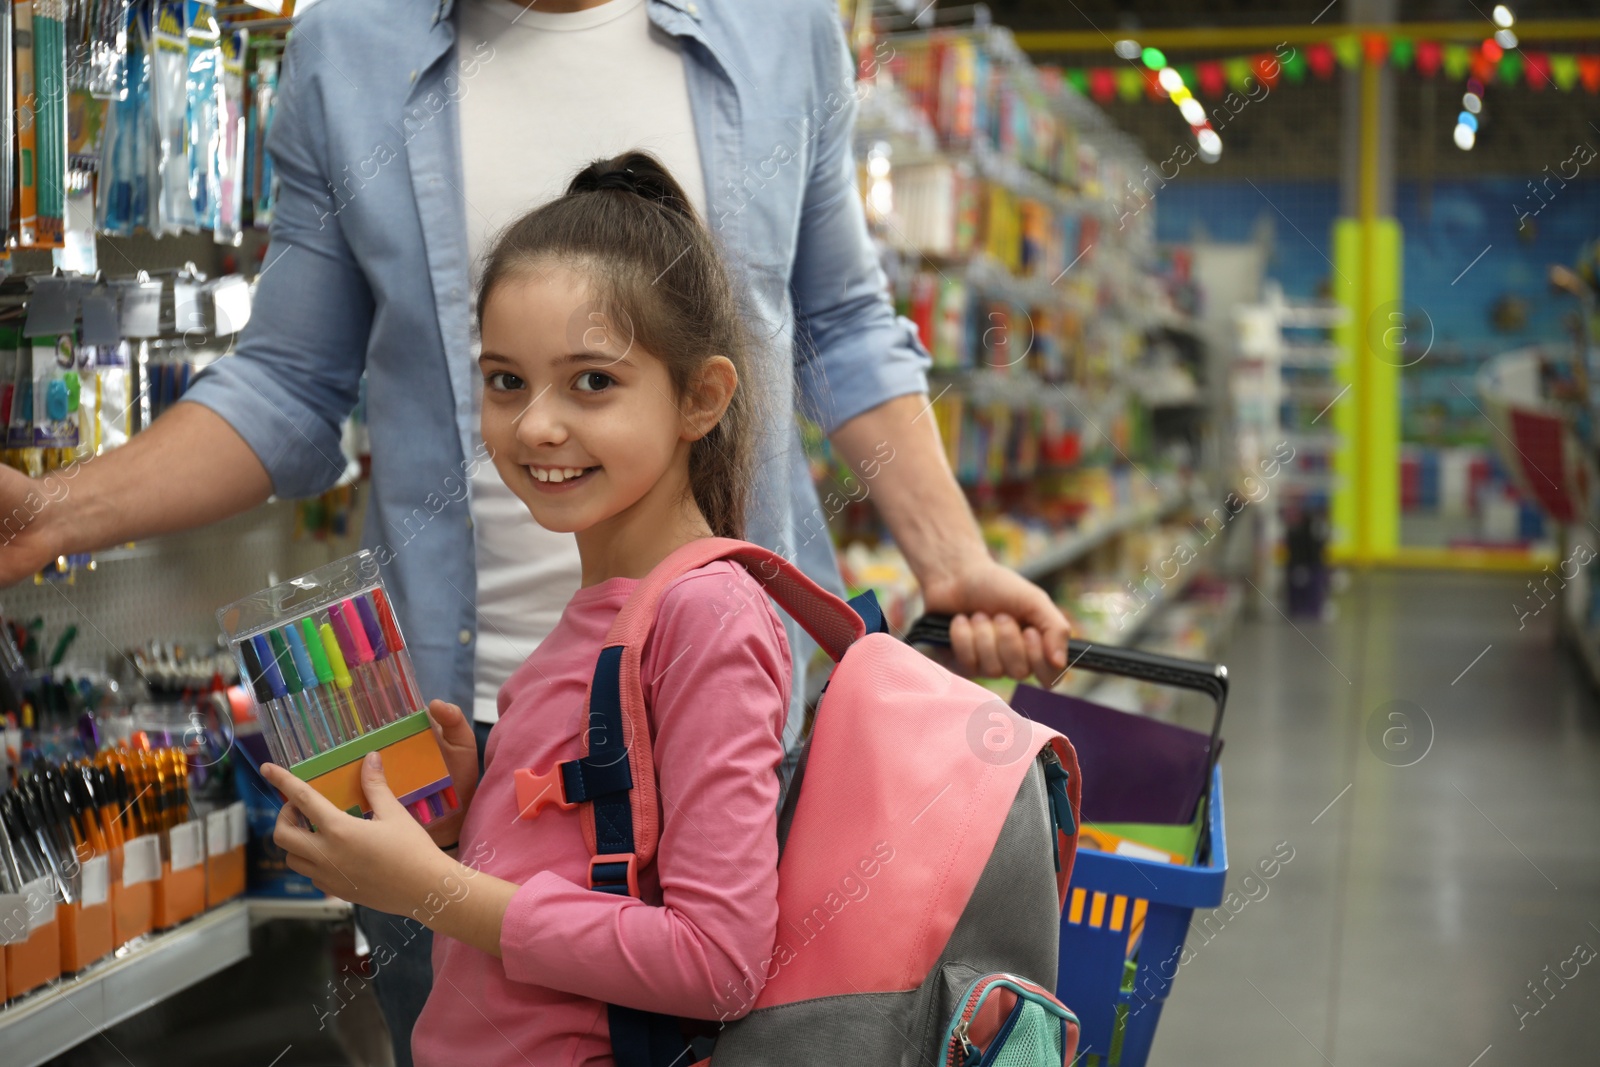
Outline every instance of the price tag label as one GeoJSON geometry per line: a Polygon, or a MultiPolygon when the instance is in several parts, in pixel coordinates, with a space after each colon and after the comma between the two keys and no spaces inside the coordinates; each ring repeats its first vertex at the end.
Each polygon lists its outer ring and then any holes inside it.
{"type": "Polygon", "coordinates": [[[221,855],[231,849],[231,829],[228,809],[224,808],[209,813],[206,817],[206,853],[211,856],[221,855]]]}
{"type": "Polygon", "coordinates": [[[123,885],[129,887],[158,879],[160,875],[160,837],[152,834],[138,837],[127,841],[124,846],[123,885]]]}
{"type": "Polygon", "coordinates": [[[83,906],[92,906],[104,904],[108,898],[109,878],[109,857],[101,855],[92,858],[82,864],[80,896],[83,906]]]}
{"type": "Polygon", "coordinates": [[[54,921],[56,915],[56,885],[49,876],[34,880],[24,885],[22,895],[25,900],[28,918],[28,934],[54,921]]]}
{"type": "Polygon", "coordinates": [[[205,825],[196,821],[179,824],[169,831],[169,844],[172,870],[176,872],[196,867],[205,857],[204,839],[205,825]]]}
{"type": "Polygon", "coordinates": [[[230,848],[240,848],[245,846],[248,836],[248,828],[245,805],[243,801],[238,801],[228,807],[230,831],[230,848]]]}
{"type": "Polygon", "coordinates": [[[27,898],[21,893],[0,894],[0,945],[18,943],[26,940],[32,930],[27,904],[27,898]]]}

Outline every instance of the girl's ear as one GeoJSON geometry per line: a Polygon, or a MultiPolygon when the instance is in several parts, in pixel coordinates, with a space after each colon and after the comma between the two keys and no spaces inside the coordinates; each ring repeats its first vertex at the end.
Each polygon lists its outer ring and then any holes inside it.
{"type": "Polygon", "coordinates": [[[738,384],[738,375],[734,364],[724,356],[714,354],[705,361],[683,400],[683,439],[694,442],[707,435],[717,424],[724,414],[738,384]]]}

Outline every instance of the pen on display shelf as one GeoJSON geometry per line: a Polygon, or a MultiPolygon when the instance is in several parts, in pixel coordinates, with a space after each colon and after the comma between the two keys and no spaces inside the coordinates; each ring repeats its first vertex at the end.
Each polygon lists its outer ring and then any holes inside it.
{"type": "Polygon", "coordinates": [[[292,731],[286,730],[274,702],[253,640],[246,638],[238,645],[245,662],[245,675],[265,726],[264,733],[274,761],[281,766],[288,766],[302,759],[300,747],[292,731]]]}
{"type": "Polygon", "coordinates": [[[311,706],[302,693],[297,671],[287,649],[282,632],[274,629],[266,632],[274,659],[273,668],[269,668],[269,679],[272,669],[276,669],[283,680],[284,690],[283,699],[294,708],[305,723],[318,751],[325,751],[332,748],[337,742],[329,729],[329,725],[311,706]]]}
{"type": "Polygon", "coordinates": [[[363,734],[365,730],[348,695],[348,691],[337,686],[329,659],[314,619],[308,616],[300,620],[304,641],[323,700],[344,725],[347,736],[354,737],[363,734]]]}
{"type": "Polygon", "coordinates": [[[299,629],[291,623],[283,627],[282,633],[287,641],[295,674],[304,699],[315,711],[335,744],[341,744],[354,736],[346,728],[336,709],[323,699],[315,671],[299,629]]]}
{"type": "Polygon", "coordinates": [[[371,594],[383,631],[389,651],[407,695],[406,706],[414,710],[423,709],[425,703],[416,684],[413,666],[406,646],[400,635],[392,608],[383,589],[379,587],[374,589],[371,594]]]}
{"type": "Polygon", "coordinates": [[[334,628],[330,623],[321,623],[318,632],[332,673],[335,687],[341,698],[349,707],[364,732],[375,728],[377,724],[372,721],[354,689],[355,682],[350,673],[334,628]]]}
{"type": "Polygon", "coordinates": [[[355,636],[350,625],[350,618],[340,609],[343,605],[337,604],[329,608],[329,618],[348,671],[351,676],[358,704],[362,709],[369,727],[375,728],[386,724],[389,720],[370,680],[359,652],[355,636]]]}
{"type": "Polygon", "coordinates": [[[398,717],[403,717],[421,709],[410,703],[406,689],[398,674],[396,666],[392,659],[392,653],[374,610],[365,597],[357,596],[352,599],[372,652],[374,669],[398,717]]]}
{"type": "Polygon", "coordinates": [[[256,659],[262,672],[263,686],[268,698],[268,705],[279,718],[280,726],[287,728],[288,733],[294,740],[300,759],[309,758],[317,752],[307,723],[303,723],[286,699],[286,691],[272,658],[272,652],[264,635],[258,634],[249,639],[254,647],[256,659]]]}

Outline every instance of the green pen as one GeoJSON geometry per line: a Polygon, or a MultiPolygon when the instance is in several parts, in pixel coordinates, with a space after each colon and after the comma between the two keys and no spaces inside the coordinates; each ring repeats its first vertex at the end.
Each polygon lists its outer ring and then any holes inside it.
{"type": "Polygon", "coordinates": [[[321,693],[326,704],[334,708],[344,726],[345,731],[351,738],[366,732],[346,693],[335,685],[335,675],[313,618],[308,616],[301,620],[301,628],[321,693]]]}
{"type": "Polygon", "coordinates": [[[268,637],[275,661],[283,678],[290,702],[305,723],[309,733],[315,737],[319,750],[325,751],[338,743],[321,714],[313,716],[307,710],[308,703],[301,692],[302,685],[282,634],[278,629],[268,630],[268,637]]]}

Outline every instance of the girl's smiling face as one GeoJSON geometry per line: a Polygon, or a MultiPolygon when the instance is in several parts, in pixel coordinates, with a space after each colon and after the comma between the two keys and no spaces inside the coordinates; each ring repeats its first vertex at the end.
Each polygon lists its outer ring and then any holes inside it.
{"type": "MultiPolygon", "coordinates": [[[[724,391],[713,388],[709,407],[698,397],[678,398],[666,365],[635,343],[629,330],[610,328],[582,271],[546,264],[505,277],[489,294],[482,314],[480,368],[485,380],[481,431],[501,478],[526,505],[535,521],[551,531],[577,533],[585,559],[585,582],[632,569],[627,560],[640,553],[651,555],[650,541],[703,523],[688,487],[688,460],[691,444],[714,426],[732,391],[735,376],[724,391]]],[[[707,365],[725,364],[731,376],[732,365],[713,355],[707,365]]]]}

